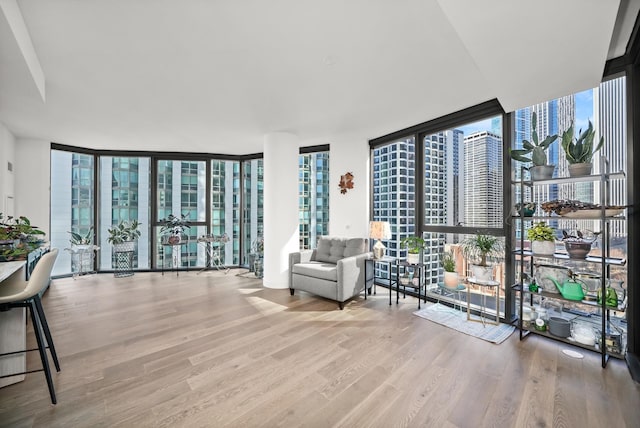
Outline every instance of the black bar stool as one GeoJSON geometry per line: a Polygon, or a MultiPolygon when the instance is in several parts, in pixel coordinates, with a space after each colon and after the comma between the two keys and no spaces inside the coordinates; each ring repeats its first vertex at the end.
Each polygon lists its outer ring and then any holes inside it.
{"type": "Polygon", "coordinates": [[[45,289],[49,282],[54,263],[58,254],[58,249],[53,249],[42,257],[35,266],[28,282],[18,281],[0,285],[0,311],[7,311],[13,308],[28,308],[37,342],[38,348],[11,352],[0,354],[0,357],[38,350],[42,361],[42,369],[32,370],[0,376],[2,378],[36,372],[44,371],[50,394],[52,405],[57,403],[46,350],[49,348],[56,369],[59,373],[60,368],[56,352],[41,302],[39,293],[45,289]],[[47,347],[41,334],[41,327],[48,345],[47,347]]]}

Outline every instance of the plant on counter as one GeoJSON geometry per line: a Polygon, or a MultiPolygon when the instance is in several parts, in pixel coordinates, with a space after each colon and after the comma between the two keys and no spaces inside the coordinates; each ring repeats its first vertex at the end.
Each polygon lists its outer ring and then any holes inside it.
{"type": "Polygon", "coordinates": [[[108,242],[115,245],[134,241],[140,237],[141,233],[139,229],[140,223],[136,220],[129,221],[122,221],[117,225],[112,228],[108,229],[109,235],[107,239],[108,242]]]}
{"type": "Polygon", "coordinates": [[[15,217],[11,216],[6,217],[0,212],[0,261],[21,260],[26,259],[28,253],[39,247],[44,241],[43,236],[45,233],[32,224],[28,218],[24,216],[15,217]]]}

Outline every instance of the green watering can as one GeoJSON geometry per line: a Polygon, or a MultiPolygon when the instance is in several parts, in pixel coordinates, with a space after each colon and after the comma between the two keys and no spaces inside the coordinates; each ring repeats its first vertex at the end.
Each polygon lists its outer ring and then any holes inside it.
{"type": "Polygon", "coordinates": [[[569,300],[580,301],[584,299],[586,294],[583,288],[583,284],[577,281],[571,276],[571,272],[569,272],[570,276],[561,286],[556,279],[549,277],[545,278],[552,281],[555,285],[559,291],[563,298],[569,300]]]}

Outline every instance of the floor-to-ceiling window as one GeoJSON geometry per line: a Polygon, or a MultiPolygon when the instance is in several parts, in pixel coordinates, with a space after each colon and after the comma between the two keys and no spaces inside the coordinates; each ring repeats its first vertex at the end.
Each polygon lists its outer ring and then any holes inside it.
{"type": "Polygon", "coordinates": [[[156,217],[157,221],[155,229],[156,256],[156,266],[162,268],[172,268],[204,266],[207,251],[198,243],[197,238],[207,233],[206,216],[206,174],[207,166],[205,161],[195,160],[158,160],[156,174],[156,217]],[[190,224],[184,231],[188,239],[183,241],[178,245],[171,245],[162,237],[167,232],[162,230],[162,225],[165,224],[170,215],[183,219],[190,224]]]}
{"type": "MultiPolygon", "coordinates": [[[[74,232],[84,236],[90,235],[95,229],[94,211],[95,207],[95,159],[94,155],[83,153],[55,150],[51,150],[51,157],[51,246],[62,249],[70,248],[70,232],[74,232]]],[[[71,253],[61,250],[53,271],[53,275],[72,273],[72,260],[71,253]]],[[[73,269],[79,268],[74,264],[73,269]]]]}
{"type": "Polygon", "coordinates": [[[150,267],[150,248],[149,243],[150,217],[150,157],[124,157],[100,156],[99,181],[98,191],[100,195],[100,203],[98,211],[99,225],[99,246],[101,247],[99,263],[99,269],[107,270],[115,268],[115,260],[111,245],[107,239],[108,235],[107,230],[121,222],[136,220],[140,223],[141,237],[137,240],[133,258],[133,269],[146,269],[150,267]]]}
{"type": "Polygon", "coordinates": [[[300,154],[299,159],[299,221],[300,249],[311,249],[316,247],[318,237],[329,233],[329,151],[307,153],[300,154]]]}
{"type": "Polygon", "coordinates": [[[264,168],[262,159],[250,159],[242,162],[242,181],[243,185],[242,212],[242,245],[243,251],[241,265],[248,266],[253,269],[250,265],[254,260],[259,252],[264,229],[263,217],[264,213],[263,187],[264,183],[264,168]]]}
{"type": "Polygon", "coordinates": [[[240,230],[240,205],[241,201],[240,174],[240,161],[211,160],[211,221],[210,232],[215,241],[211,244],[216,247],[216,261],[223,265],[238,265],[240,260],[239,254],[240,230]],[[224,242],[221,238],[225,233],[229,240],[224,242]]]}

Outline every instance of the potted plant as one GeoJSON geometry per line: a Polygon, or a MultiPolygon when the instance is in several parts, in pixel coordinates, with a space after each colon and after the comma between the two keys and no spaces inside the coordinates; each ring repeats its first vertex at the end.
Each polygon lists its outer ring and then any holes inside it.
{"type": "Polygon", "coordinates": [[[540,143],[537,132],[537,115],[533,111],[531,120],[532,126],[531,141],[525,140],[522,141],[523,149],[511,149],[510,154],[513,159],[525,163],[533,163],[533,166],[528,168],[531,174],[531,180],[542,180],[551,178],[555,167],[554,165],[547,165],[547,158],[546,151],[553,142],[558,138],[557,134],[546,136],[544,140],[540,143]]]}
{"type": "Polygon", "coordinates": [[[581,230],[577,230],[575,234],[562,230],[563,237],[562,240],[564,243],[565,247],[570,259],[586,259],[587,256],[591,249],[591,246],[597,237],[597,233],[586,231],[592,236],[588,238],[581,230]]]}
{"type": "Polygon", "coordinates": [[[420,264],[420,255],[421,251],[425,248],[425,241],[422,237],[418,236],[409,236],[402,239],[400,243],[401,248],[407,248],[407,262],[410,264],[420,264]]]}
{"type": "Polygon", "coordinates": [[[185,231],[190,228],[188,219],[189,215],[187,214],[182,214],[178,217],[171,214],[167,218],[162,220],[164,223],[160,230],[160,233],[164,234],[163,241],[164,243],[172,245],[178,245],[182,242],[188,240],[185,231]]]}
{"type": "Polygon", "coordinates": [[[488,264],[488,260],[493,257],[497,258],[503,256],[504,247],[502,242],[497,237],[479,234],[470,237],[461,242],[461,247],[463,255],[471,264],[471,268],[473,275],[476,280],[489,281],[493,278],[493,267],[488,264]]]}
{"type": "Polygon", "coordinates": [[[77,246],[89,246],[93,244],[94,232],[93,226],[91,226],[85,234],[82,234],[72,231],[67,232],[71,235],[70,242],[72,247],[77,246]]]}
{"type": "Polygon", "coordinates": [[[139,228],[140,224],[136,219],[131,221],[122,221],[117,225],[112,228],[108,229],[109,237],[108,235],[107,241],[112,244],[115,252],[122,252],[133,251],[135,247],[135,241],[141,234],[139,228]]]}
{"type": "Polygon", "coordinates": [[[0,261],[23,260],[27,258],[28,253],[38,248],[43,241],[42,237],[45,233],[32,225],[29,219],[24,216],[14,217],[9,215],[5,220],[3,214],[0,212],[0,261]]]}
{"type": "Polygon", "coordinates": [[[456,271],[456,264],[454,255],[452,251],[448,251],[441,254],[440,258],[440,262],[444,270],[444,283],[445,287],[453,289],[457,288],[459,281],[458,273],[456,271]]]}
{"type": "Polygon", "coordinates": [[[527,236],[531,243],[531,250],[536,255],[552,256],[555,252],[555,240],[554,229],[544,222],[540,222],[533,224],[533,226],[527,230],[527,236]]]}
{"type": "Polygon", "coordinates": [[[584,132],[580,129],[576,138],[574,138],[574,130],[573,123],[563,134],[561,144],[566,156],[567,161],[569,164],[569,173],[571,177],[590,175],[592,168],[592,158],[594,153],[601,149],[604,143],[604,137],[601,137],[594,150],[593,146],[595,134],[591,121],[588,121],[588,128],[584,132]]]}

